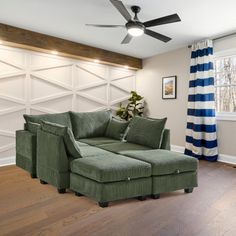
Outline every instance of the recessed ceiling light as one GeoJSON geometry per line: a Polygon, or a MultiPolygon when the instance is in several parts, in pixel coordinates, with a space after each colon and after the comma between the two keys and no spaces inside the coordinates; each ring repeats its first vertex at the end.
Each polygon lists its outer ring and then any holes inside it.
{"type": "Polygon", "coordinates": [[[125,69],[129,69],[129,66],[125,65],[124,67],[125,69]]]}
{"type": "Polygon", "coordinates": [[[57,55],[58,53],[58,52],[54,50],[50,52],[52,53],[50,54],[57,55]]]}
{"type": "Polygon", "coordinates": [[[101,61],[97,59],[94,59],[95,64],[96,63],[99,63],[101,61]]]}

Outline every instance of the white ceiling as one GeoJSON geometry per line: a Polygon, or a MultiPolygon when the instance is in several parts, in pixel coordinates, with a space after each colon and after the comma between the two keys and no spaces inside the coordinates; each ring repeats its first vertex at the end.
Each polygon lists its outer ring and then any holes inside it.
{"type": "Polygon", "coordinates": [[[185,46],[195,41],[205,38],[219,35],[236,30],[236,0],[230,0],[225,1],[219,0],[127,0],[123,0],[124,5],[128,8],[132,5],[139,5],[142,9],[139,15],[141,22],[171,14],[176,13],[181,17],[182,22],[150,28],[153,30],[173,38],[169,43],[164,43],[145,35],[134,39],[129,45],[121,45],[120,43],[126,34],[126,30],[121,28],[109,29],[86,27],[85,23],[110,24],[125,24],[125,20],[118,12],[108,0],[11,0],[0,0],[0,22],[27,29],[59,37],[89,45],[137,57],[144,58],[185,46]]]}

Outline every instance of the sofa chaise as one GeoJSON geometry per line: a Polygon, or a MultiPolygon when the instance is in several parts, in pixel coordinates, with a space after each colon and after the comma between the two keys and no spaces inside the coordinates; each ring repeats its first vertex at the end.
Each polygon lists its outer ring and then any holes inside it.
{"type": "Polygon", "coordinates": [[[100,112],[79,113],[71,112],[56,114],[50,114],[34,116],[24,115],[26,123],[25,130],[16,132],[16,164],[30,172],[33,177],[37,176],[42,184],[48,183],[56,187],[59,193],[64,193],[68,189],[74,191],[77,196],[85,195],[94,199],[98,202],[101,207],[106,207],[110,201],[135,197],[143,201],[148,195],[158,199],[161,193],[184,189],[186,193],[192,192],[194,187],[197,187],[197,175],[198,161],[194,158],[170,151],[170,131],[164,128],[166,119],[156,119],[137,117],[133,118],[130,123],[118,120],[112,117],[109,111],[102,111],[100,112]]]}

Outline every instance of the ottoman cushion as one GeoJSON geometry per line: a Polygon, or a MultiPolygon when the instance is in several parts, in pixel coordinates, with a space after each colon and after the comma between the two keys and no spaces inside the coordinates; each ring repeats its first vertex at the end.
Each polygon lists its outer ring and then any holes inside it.
{"type": "Polygon", "coordinates": [[[111,153],[107,153],[106,155],[92,156],[71,161],[71,172],[94,180],[98,182],[106,183],[104,182],[128,181],[134,179],[145,177],[151,177],[151,164],[147,163],[137,160],[120,155],[115,154],[111,153]]]}
{"type": "Polygon", "coordinates": [[[122,152],[122,154],[136,159],[144,161],[151,164],[152,166],[152,175],[162,175],[177,174],[181,173],[186,172],[196,171],[198,166],[198,160],[192,157],[187,156],[183,154],[174,152],[168,150],[164,150],[158,149],[158,150],[136,151],[126,151],[122,152]]]}

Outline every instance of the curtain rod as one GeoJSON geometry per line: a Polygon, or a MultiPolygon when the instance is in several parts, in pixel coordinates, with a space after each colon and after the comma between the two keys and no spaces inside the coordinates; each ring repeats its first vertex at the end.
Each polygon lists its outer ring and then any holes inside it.
{"type": "MultiPolygon", "coordinates": [[[[225,35],[220,36],[212,39],[212,41],[220,40],[221,39],[232,36],[236,35],[236,32],[235,32],[225,35]]],[[[188,48],[191,48],[192,45],[188,45],[188,48]]]]}

